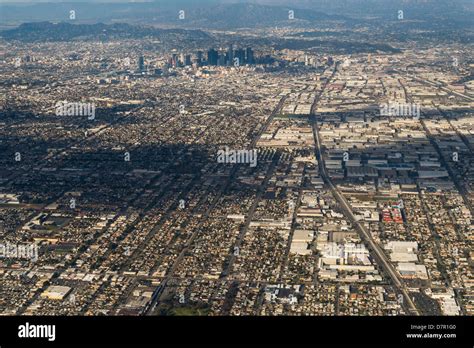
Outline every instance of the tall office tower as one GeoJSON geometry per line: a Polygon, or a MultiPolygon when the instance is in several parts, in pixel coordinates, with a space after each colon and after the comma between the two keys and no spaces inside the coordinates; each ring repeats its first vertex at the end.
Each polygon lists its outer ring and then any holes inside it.
{"type": "Polygon", "coordinates": [[[203,59],[203,53],[202,51],[198,51],[197,54],[197,62],[198,66],[201,66],[203,59]]]}
{"type": "Polygon", "coordinates": [[[138,70],[139,72],[143,72],[145,70],[144,61],[144,57],[142,56],[140,56],[138,60],[138,70]]]}
{"type": "Polygon", "coordinates": [[[174,53],[173,52],[172,59],[172,65],[173,67],[177,67],[178,63],[178,54],[174,53]]]}
{"type": "Polygon", "coordinates": [[[249,64],[254,64],[255,62],[254,57],[254,53],[252,49],[253,48],[248,47],[246,50],[246,63],[249,64]]]}
{"type": "MultiPolygon", "coordinates": [[[[235,51],[235,58],[237,58],[239,59],[239,63],[240,65],[244,65],[246,63],[245,60],[245,50],[241,48],[240,48],[235,51]]],[[[233,62],[232,63],[233,65],[233,62]]]]}
{"type": "Polygon", "coordinates": [[[182,53],[181,52],[179,62],[180,64],[178,65],[182,66],[185,66],[185,55],[186,54],[182,53]]]}
{"type": "Polygon", "coordinates": [[[227,55],[228,59],[227,63],[230,65],[233,64],[234,53],[233,49],[233,45],[231,43],[229,46],[227,55]]]}
{"type": "Polygon", "coordinates": [[[185,66],[189,66],[192,65],[191,57],[192,56],[188,54],[188,55],[185,56],[184,66],[185,64],[185,66]]]}
{"type": "Polygon", "coordinates": [[[214,66],[218,64],[218,52],[212,48],[208,51],[208,65],[214,66]]]}
{"type": "Polygon", "coordinates": [[[228,60],[226,63],[226,57],[227,55],[223,52],[221,52],[220,56],[219,54],[218,65],[221,66],[225,66],[227,62],[228,65],[228,60]]]}

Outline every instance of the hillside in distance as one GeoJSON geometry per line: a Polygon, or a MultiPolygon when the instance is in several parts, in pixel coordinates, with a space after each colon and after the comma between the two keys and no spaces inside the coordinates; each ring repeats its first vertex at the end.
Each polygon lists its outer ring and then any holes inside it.
{"type": "Polygon", "coordinates": [[[289,6],[273,6],[245,3],[232,3],[194,2],[192,6],[185,6],[179,3],[171,2],[123,3],[90,3],[86,2],[70,3],[5,4],[0,5],[2,13],[2,23],[10,25],[31,22],[51,21],[56,22],[64,21],[69,22],[69,12],[74,9],[76,16],[74,22],[81,23],[92,23],[101,22],[110,24],[115,22],[136,24],[137,23],[166,27],[225,29],[250,28],[257,27],[303,25],[311,26],[322,22],[333,21],[352,21],[350,18],[338,15],[329,15],[317,10],[296,8],[289,6]],[[290,19],[290,11],[293,11],[294,18],[290,19]],[[184,10],[182,18],[178,15],[184,10]]]}
{"type": "Polygon", "coordinates": [[[188,17],[190,22],[194,25],[210,28],[247,28],[286,25],[284,26],[299,25],[306,25],[310,26],[323,21],[350,21],[350,18],[338,15],[329,15],[319,11],[294,8],[291,6],[268,6],[244,3],[242,4],[235,4],[219,5],[212,8],[199,8],[190,12],[188,17]]]}
{"type": "Polygon", "coordinates": [[[59,23],[43,22],[36,22],[34,23],[25,23],[16,28],[0,32],[0,36],[6,40],[16,40],[26,42],[70,41],[75,40],[92,40],[105,41],[113,39],[136,39],[151,38],[161,40],[185,40],[204,41],[212,39],[208,34],[200,30],[170,29],[161,29],[150,27],[138,26],[122,23],[117,23],[109,25],[101,23],[93,24],[72,24],[63,22],[59,23]]]}

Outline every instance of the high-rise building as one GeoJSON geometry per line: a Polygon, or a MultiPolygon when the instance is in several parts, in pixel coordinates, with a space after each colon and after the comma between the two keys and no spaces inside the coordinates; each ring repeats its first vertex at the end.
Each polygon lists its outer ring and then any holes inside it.
{"type": "MultiPolygon", "coordinates": [[[[239,62],[240,65],[244,65],[246,63],[245,58],[245,50],[241,48],[240,48],[235,51],[235,57],[233,58],[238,58],[239,62]]],[[[233,62],[232,63],[233,65],[233,62]]]]}
{"type": "Polygon", "coordinates": [[[222,52],[221,53],[218,58],[218,65],[221,66],[225,66],[227,62],[228,65],[228,60],[226,63],[226,57],[227,55],[222,52]]]}
{"type": "Polygon", "coordinates": [[[191,56],[192,55],[187,54],[185,57],[184,65],[187,66],[188,66],[192,65],[191,56]]]}
{"type": "Polygon", "coordinates": [[[246,50],[246,63],[249,64],[255,64],[254,55],[254,53],[251,47],[248,47],[246,50]]]}
{"type": "Polygon", "coordinates": [[[177,67],[178,65],[178,55],[177,53],[173,53],[172,58],[172,65],[173,67],[177,67]]]}
{"type": "Polygon", "coordinates": [[[140,56],[138,60],[138,70],[139,72],[143,72],[145,70],[144,57],[142,56],[140,56]]]}
{"type": "Polygon", "coordinates": [[[197,62],[198,66],[201,66],[203,59],[203,53],[202,51],[198,51],[197,54],[197,62]]]}
{"type": "Polygon", "coordinates": [[[228,60],[227,61],[228,65],[232,65],[233,63],[234,54],[233,47],[233,46],[234,45],[230,44],[228,49],[227,56],[228,60]]]}
{"type": "Polygon", "coordinates": [[[218,53],[215,49],[211,48],[208,52],[208,65],[214,66],[218,65],[218,53]]]}

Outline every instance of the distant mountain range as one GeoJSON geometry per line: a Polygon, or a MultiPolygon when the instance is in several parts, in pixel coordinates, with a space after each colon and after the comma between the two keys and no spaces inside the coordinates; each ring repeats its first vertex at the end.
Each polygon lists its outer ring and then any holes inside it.
{"type": "Polygon", "coordinates": [[[301,9],[285,6],[271,6],[243,3],[241,4],[223,4],[215,6],[211,9],[207,8],[200,8],[190,11],[188,18],[190,22],[194,25],[210,28],[250,28],[255,27],[284,25],[289,26],[293,24],[301,25],[305,23],[309,25],[323,21],[347,21],[352,20],[348,17],[337,15],[329,15],[319,11],[301,9]]]}
{"type": "MultiPolygon", "coordinates": [[[[9,41],[15,40],[25,42],[65,42],[89,40],[96,41],[103,41],[123,39],[142,39],[147,38],[159,40],[161,48],[177,48],[181,45],[185,46],[192,45],[199,47],[215,45],[218,40],[218,35],[212,36],[200,30],[172,29],[162,29],[146,26],[142,26],[119,23],[109,25],[101,23],[95,24],[80,24],[41,22],[25,23],[16,28],[0,32],[0,38],[9,41]]],[[[273,38],[256,38],[248,37],[241,43],[252,46],[263,45],[272,46],[278,49],[306,49],[329,50],[340,53],[387,52],[395,53],[400,51],[388,45],[354,41],[349,42],[330,39],[317,40],[313,39],[303,40],[297,38],[293,39],[273,38]]]]}
{"type": "Polygon", "coordinates": [[[33,23],[25,23],[14,29],[4,31],[0,32],[0,36],[6,40],[17,40],[25,42],[64,41],[81,40],[102,40],[104,41],[112,39],[140,39],[148,37],[163,40],[187,40],[200,41],[211,40],[211,37],[206,33],[200,30],[168,29],[162,29],[118,23],[109,25],[101,23],[95,24],[73,24],[67,23],[35,22],[33,23]]]}
{"type": "Polygon", "coordinates": [[[375,25],[392,21],[397,21],[398,11],[403,9],[405,19],[425,24],[422,29],[436,30],[441,27],[445,28],[468,29],[472,28],[473,0],[157,0],[150,2],[97,2],[82,0],[81,2],[27,3],[0,3],[0,26],[5,28],[15,26],[25,22],[41,22],[45,21],[87,24],[100,22],[108,24],[115,23],[144,24],[167,28],[234,29],[279,26],[293,26],[313,28],[322,25],[330,28],[334,22],[343,23],[349,27],[363,23],[375,25]],[[76,18],[71,22],[69,16],[71,10],[75,10],[76,18]],[[293,11],[294,19],[290,19],[290,11],[293,11]],[[182,18],[178,17],[180,12],[184,10],[182,18]]]}
{"type": "Polygon", "coordinates": [[[250,28],[254,27],[290,25],[295,24],[302,25],[306,24],[311,25],[326,21],[350,21],[350,18],[338,15],[329,15],[319,11],[294,8],[290,6],[273,6],[245,3],[217,3],[213,1],[195,1],[192,5],[184,6],[182,2],[169,1],[156,3],[89,3],[85,2],[77,3],[53,3],[21,4],[8,4],[0,5],[2,12],[2,24],[8,24],[41,21],[64,21],[69,22],[69,14],[71,10],[75,11],[76,18],[74,21],[78,23],[94,23],[99,22],[110,23],[119,22],[149,24],[165,27],[223,29],[250,28]],[[184,18],[179,18],[180,11],[184,11],[184,18]],[[289,11],[293,11],[294,19],[290,17],[289,11]]]}

